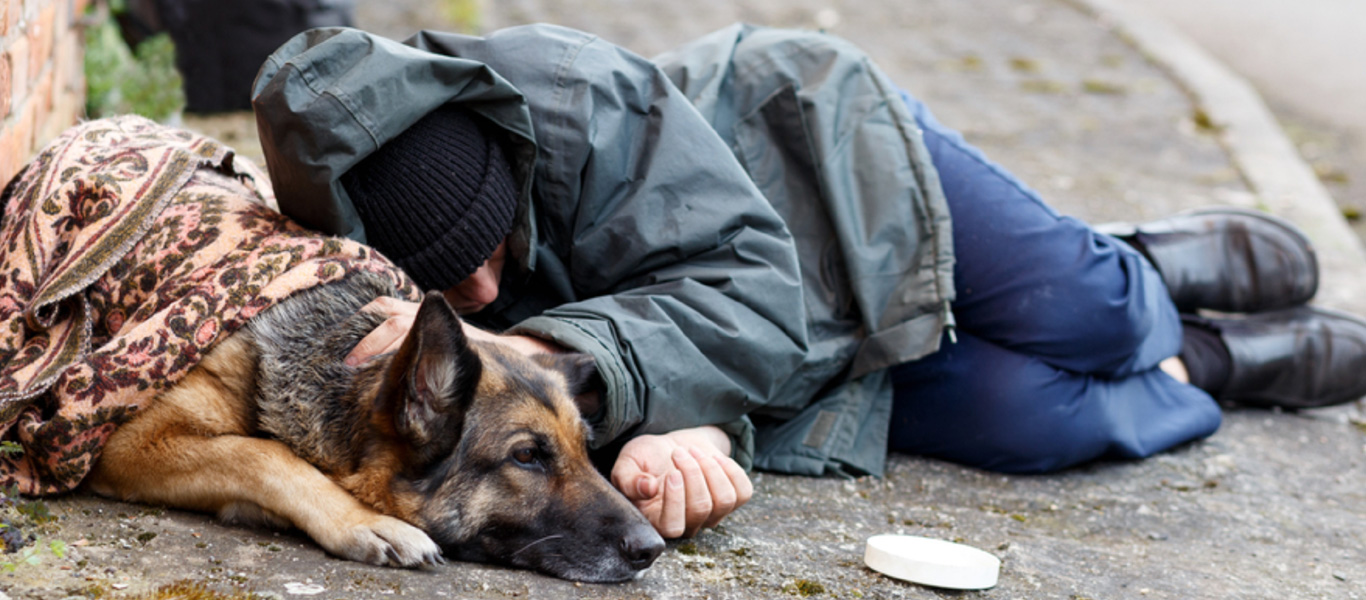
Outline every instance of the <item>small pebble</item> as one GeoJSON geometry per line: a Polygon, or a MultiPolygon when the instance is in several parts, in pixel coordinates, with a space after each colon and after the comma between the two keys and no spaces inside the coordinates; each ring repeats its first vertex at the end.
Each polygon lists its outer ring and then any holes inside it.
{"type": "Polygon", "coordinates": [[[324,587],[320,585],[309,583],[290,582],[285,584],[286,593],[293,595],[314,595],[319,594],[325,591],[324,587]]]}

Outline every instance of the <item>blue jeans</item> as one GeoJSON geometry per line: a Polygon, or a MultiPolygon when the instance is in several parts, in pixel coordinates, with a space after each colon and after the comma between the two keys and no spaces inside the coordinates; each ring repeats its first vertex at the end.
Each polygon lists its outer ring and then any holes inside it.
{"type": "Polygon", "coordinates": [[[895,388],[890,444],[892,450],[937,457],[985,469],[1012,472],[1041,472],[1061,469],[1098,458],[1140,458],[1213,433],[1221,422],[1219,407],[1209,395],[1158,370],[1157,363],[1180,352],[1182,330],[1178,314],[1156,270],[1131,247],[1047,206],[1039,196],[935,119],[921,102],[902,94],[920,126],[943,185],[954,227],[957,344],[945,339],[938,353],[891,369],[895,388]]]}

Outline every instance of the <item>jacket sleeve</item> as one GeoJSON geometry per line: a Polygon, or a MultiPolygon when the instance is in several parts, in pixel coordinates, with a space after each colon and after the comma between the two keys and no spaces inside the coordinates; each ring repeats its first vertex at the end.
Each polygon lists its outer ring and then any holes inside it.
{"type": "Polygon", "coordinates": [[[511,331],[545,337],[595,356],[607,390],[605,412],[596,432],[597,444],[633,434],[658,433],[706,424],[726,424],[740,446],[738,454],[746,464],[751,436],[734,422],[765,403],[798,366],[806,350],[805,315],[796,255],[788,230],[719,137],[658,68],[646,60],[599,39],[559,28],[537,26],[504,31],[489,37],[480,57],[524,92],[537,123],[537,207],[541,250],[537,269],[562,269],[577,301],[555,306],[517,324],[511,331]],[[520,67],[533,58],[556,66],[553,78],[520,67]],[[544,56],[546,48],[564,48],[563,56],[544,56]],[[526,48],[542,48],[540,55],[518,53],[526,48]]]}

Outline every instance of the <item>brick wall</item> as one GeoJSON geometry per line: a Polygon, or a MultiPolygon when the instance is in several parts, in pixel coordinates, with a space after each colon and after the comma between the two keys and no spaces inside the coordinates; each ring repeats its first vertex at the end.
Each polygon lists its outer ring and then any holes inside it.
{"type": "Polygon", "coordinates": [[[92,0],[0,0],[0,143],[0,186],[7,182],[33,155],[39,148],[77,120],[84,112],[84,94],[82,34],[77,22],[92,0]]]}

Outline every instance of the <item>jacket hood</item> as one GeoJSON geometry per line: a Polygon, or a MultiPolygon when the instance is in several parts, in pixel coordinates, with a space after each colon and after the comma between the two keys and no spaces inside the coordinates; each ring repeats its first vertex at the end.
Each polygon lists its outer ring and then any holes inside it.
{"type": "Polygon", "coordinates": [[[535,228],[531,195],[537,145],[526,99],[516,88],[482,62],[434,53],[414,47],[424,37],[425,31],[402,43],[351,28],[324,28],[305,31],[286,42],[267,59],[254,82],[252,101],[267,167],[282,212],[308,228],[366,243],[365,229],[339,179],[345,172],[435,108],[454,103],[478,114],[507,133],[504,142],[518,185],[519,201],[508,249],[524,269],[532,269],[535,228]]]}

